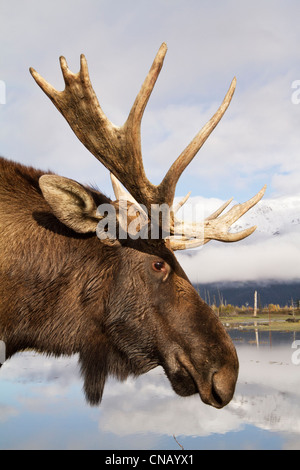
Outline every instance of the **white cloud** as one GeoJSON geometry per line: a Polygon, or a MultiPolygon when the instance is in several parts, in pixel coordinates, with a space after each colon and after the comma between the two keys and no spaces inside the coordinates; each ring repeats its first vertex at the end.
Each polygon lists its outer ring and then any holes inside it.
{"type": "Polygon", "coordinates": [[[211,242],[209,246],[205,246],[192,256],[188,256],[180,253],[177,256],[183,268],[188,274],[191,281],[197,283],[206,283],[222,281],[231,281],[229,282],[241,281],[280,280],[278,281],[299,280],[300,250],[300,239],[299,235],[289,235],[291,234],[280,237],[274,237],[255,243],[239,242],[232,245],[223,245],[217,242],[211,242]]]}

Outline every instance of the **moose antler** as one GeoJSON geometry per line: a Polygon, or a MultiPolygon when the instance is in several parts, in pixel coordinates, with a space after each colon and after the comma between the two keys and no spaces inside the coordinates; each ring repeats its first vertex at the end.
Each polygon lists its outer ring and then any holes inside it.
{"type": "MultiPolygon", "coordinates": [[[[216,211],[207,217],[203,222],[187,223],[180,220],[175,217],[176,212],[186,203],[191,193],[190,191],[175,207],[171,209],[170,226],[170,234],[169,239],[171,248],[175,251],[193,248],[201,246],[212,240],[216,240],[226,242],[232,242],[239,241],[249,236],[256,230],[256,226],[248,228],[239,232],[229,232],[231,225],[235,222],[260,201],[264,194],[266,189],[266,184],[253,198],[243,203],[235,205],[226,213],[219,217],[228,206],[232,202],[233,198],[231,198],[220,206],[216,211]]],[[[122,188],[119,181],[111,174],[112,185],[117,200],[125,200],[133,204],[138,212],[143,212],[143,210],[134,198],[122,188]]],[[[147,219],[146,213],[143,219],[147,219]]]]}
{"type": "Polygon", "coordinates": [[[264,194],[266,189],[266,184],[253,198],[241,204],[237,204],[231,208],[228,212],[221,216],[220,215],[228,206],[232,202],[233,197],[226,202],[216,211],[205,219],[204,222],[189,223],[178,221],[174,216],[170,231],[171,234],[170,239],[171,246],[174,251],[198,247],[203,245],[211,240],[217,240],[225,242],[233,242],[241,240],[247,237],[253,233],[257,227],[255,226],[246,229],[239,232],[229,232],[231,225],[235,222],[250,209],[257,204],[264,194]]]}
{"type": "Polygon", "coordinates": [[[122,127],[118,127],[111,123],[102,110],[92,87],[89,76],[86,58],[82,53],[80,60],[80,71],[74,75],[68,68],[65,57],[60,57],[60,63],[65,83],[65,91],[59,92],[43,79],[34,69],[30,67],[30,72],[37,83],[50,99],[65,118],[78,138],[94,156],[104,164],[122,183],[135,199],[146,206],[149,212],[153,203],[165,203],[164,195],[160,195],[159,189],[148,181],[144,171],[141,148],[140,130],[142,115],[162,66],[167,49],[166,45],[162,44],[129,114],[128,119],[122,127]]]}
{"type": "MultiPolygon", "coordinates": [[[[137,96],[126,121],[123,126],[117,127],[108,119],[102,110],[90,81],[86,58],[82,54],[80,58],[80,71],[75,74],[70,71],[65,58],[60,56],[60,64],[66,88],[62,91],[58,91],[38,74],[34,69],[30,67],[30,72],[37,83],[63,115],[78,138],[92,154],[108,168],[113,175],[123,184],[133,198],[140,204],[144,205],[150,214],[152,204],[167,204],[171,208],[173,203],[177,181],[184,170],[194,157],[223,116],[230,103],[235,89],[236,79],[234,78],[226,95],[221,105],[215,114],[200,131],[172,165],[162,181],[158,186],[154,185],[147,179],[144,169],[141,148],[141,121],[146,106],[159,74],[167,51],[167,45],[163,43],[158,52],[147,76],[137,96]]],[[[228,226],[240,217],[239,213],[245,213],[251,206],[253,198],[248,203],[244,203],[243,208],[229,211],[227,215],[217,219],[220,212],[205,222],[207,234],[205,240],[216,238],[225,241],[235,237],[227,233],[228,226]],[[225,223],[226,230],[220,226],[225,223]]],[[[171,240],[176,237],[178,224],[171,210],[171,240]]],[[[185,243],[191,237],[190,228],[186,226],[182,239],[185,243]]],[[[254,229],[247,229],[247,234],[251,234],[254,229]]],[[[196,238],[193,234],[191,242],[195,243],[196,238]]],[[[176,241],[177,246],[174,241],[174,249],[181,244],[176,241]]],[[[248,236],[243,231],[239,237],[248,236]]],[[[259,200],[258,195],[255,200],[259,200]]]]}

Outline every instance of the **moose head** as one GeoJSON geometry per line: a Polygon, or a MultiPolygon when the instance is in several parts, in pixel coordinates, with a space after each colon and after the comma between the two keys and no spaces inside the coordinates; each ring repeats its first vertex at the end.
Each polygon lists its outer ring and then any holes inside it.
{"type": "MultiPolygon", "coordinates": [[[[119,128],[111,123],[102,110],[90,82],[86,59],[82,54],[80,70],[76,75],[70,71],[64,58],[59,58],[65,83],[65,91],[58,92],[31,67],[31,75],[65,118],[78,138],[93,155],[111,172],[116,201],[112,201],[91,188],[85,187],[75,181],[52,174],[31,173],[31,178],[36,184],[24,180],[34,188],[34,197],[29,195],[27,202],[31,212],[31,243],[38,245],[36,263],[42,246],[51,246],[56,254],[55,261],[48,259],[48,263],[55,266],[56,277],[52,276],[50,283],[46,256],[43,269],[32,268],[31,277],[37,276],[46,294],[43,301],[31,282],[31,309],[16,342],[16,330],[12,333],[9,325],[14,323],[2,320],[2,335],[10,355],[25,347],[34,347],[40,351],[57,355],[79,353],[79,357],[87,400],[94,405],[101,401],[106,377],[111,374],[122,380],[130,374],[139,375],[157,366],[162,366],[176,393],[185,397],[198,392],[203,402],[218,408],[225,406],[233,396],[238,373],[238,359],[233,343],[220,321],[211,309],[199,296],[175,257],[174,251],[200,246],[212,240],[231,242],[243,239],[254,231],[255,227],[236,233],[229,232],[230,226],[262,198],[265,188],[247,202],[236,205],[222,215],[230,200],[202,222],[182,223],[175,215],[187,198],[174,206],[175,187],[181,174],[202,146],[229,106],[235,87],[234,79],[219,109],[172,165],[159,185],[155,186],[146,178],[142,158],[140,132],[142,116],[162,66],[167,49],[166,45],[162,44],[124,125],[119,128]],[[126,201],[126,215],[133,206],[135,215],[144,216],[135,236],[120,237],[120,200],[126,201]],[[153,221],[153,208],[162,205],[169,207],[167,222],[158,217],[158,236],[152,238],[150,228],[153,221]],[[107,236],[107,211],[100,209],[103,204],[116,210],[117,236],[107,236]],[[68,288],[63,290],[57,279],[63,279],[68,288]]],[[[133,217],[128,218],[124,229],[129,233],[128,226],[133,217]]]]}

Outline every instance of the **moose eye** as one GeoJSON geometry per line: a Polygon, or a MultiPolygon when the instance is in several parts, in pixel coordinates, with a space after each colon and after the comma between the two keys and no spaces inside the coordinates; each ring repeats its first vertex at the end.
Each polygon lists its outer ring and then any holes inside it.
{"type": "Polygon", "coordinates": [[[162,280],[164,283],[168,277],[170,273],[171,270],[169,265],[165,262],[161,260],[157,260],[152,262],[152,269],[154,272],[162,274],[162,277],[160,274],[159,279],[162,280]]]}
{"type": "Polygon", "coordinates": [[[165,269],[165,262],[161,261],[157,261],[152,263],[152,268],[153,266],[154,271],[159,272],[164,271],[165,269]]]}

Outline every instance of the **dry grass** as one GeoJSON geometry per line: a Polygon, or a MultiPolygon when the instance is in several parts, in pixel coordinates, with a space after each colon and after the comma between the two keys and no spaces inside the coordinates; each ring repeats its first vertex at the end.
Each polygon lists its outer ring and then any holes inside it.
{"type": "Polygon", "coordinates": [[[253,316],[253,312],[247,312],[243,313],[239,312],[229,315],[219,314],[220,319],[225,326],[229,328],[235,328],[252,329],[256,328],[260,330],[275,331],[300,331],[300,312],[298,311],[294,312],[294,316],[291,311],[282,310],[271,312],[259,312],[256,317],[253,316]]]}

